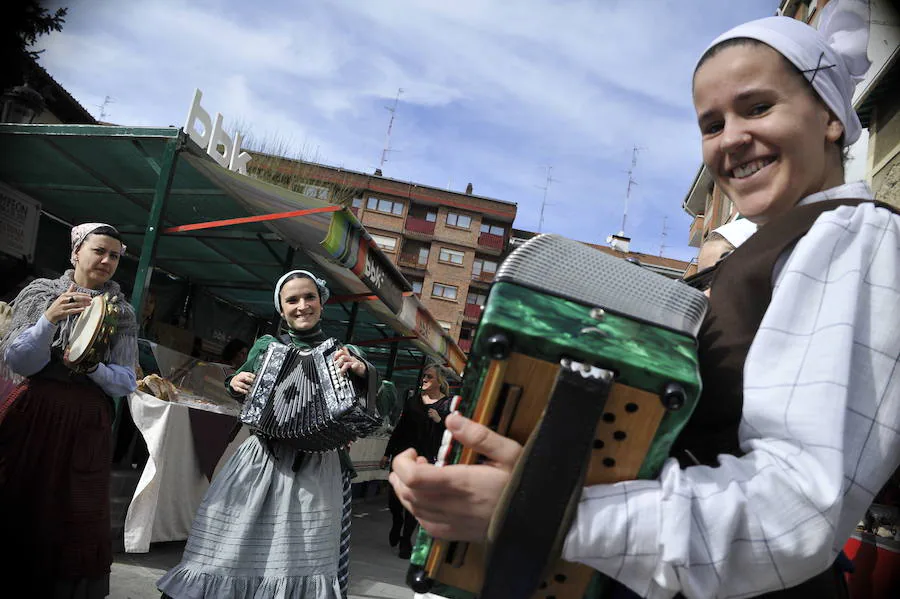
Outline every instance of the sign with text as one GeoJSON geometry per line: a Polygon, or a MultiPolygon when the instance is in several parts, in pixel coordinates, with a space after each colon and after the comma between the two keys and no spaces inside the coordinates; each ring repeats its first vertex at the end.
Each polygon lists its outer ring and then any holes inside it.
{"type": "Polygon", "coordinates": [[[371,291],[389,307],[394,314],[398,314],[402,306],[404,289],[409,289],[399,273],[382,253],[368,234],[346,209],[333,213],[327,237],[322,243],[323,247],[344,266],[349,269],[363,281],[371,291]]]}
{"type": "Polygon", "coordinates": [[[210,115],[200,104],[202,94],[201,90],[196,89],[184,128],[192,140],[201,147],[206,149],[207,154],[224,167],[242,174],[247,174],[247,165],[252,158],[250,154],[241,151],[242,135],[236,131],[234,140],[225,132],[222,126],[223,117],[221,113],[216,113],[215,123],[212,122],[210,115]],[[202,132],[195,128],[198,123],[203,127],[202,132]]]}
{"type": "Polygon", "coordinates": [[[367,238],[361,236],[359,240],[359,250],[357,264],[351,269],[395,314],[399,313],[403,299],[401,286],[390,277],[386,258],[381,254],[374,242],[367,238]]]}
{"type": "Polygon", "coordinates": [[[23,258],[30,263],[33,262],[41,209],[41,204],[32,198],[0,182],[0,251],[19,258],[23,258]]]}

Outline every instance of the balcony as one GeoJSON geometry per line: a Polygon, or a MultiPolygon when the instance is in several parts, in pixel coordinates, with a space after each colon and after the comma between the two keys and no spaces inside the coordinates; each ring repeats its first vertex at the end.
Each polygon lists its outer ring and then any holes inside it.
{"type": "Polygon", "coordinates": [[[480,233],[478,240],[478,244],[479,246],[493,250],[498,253],[503,251],[504,243],[504,236],[487,233],[480,233]]]}
{"type": "Polygon", "coordinates": [[[434,235],[435,225],[435,221],[429,221],[423,218],[419,218],[410,216],[406,219],[404,228],[408,232],[428,236],[430,237],[434,235]]]}
{"type": "Polygon", "coordinates": [[[477,304],[471,304],[467,303],[464,309],[464,317],[471,320],[476,321],[481,318],[482,310],[482,306],[477,304]]]}
{"type": "Polygon", "coordinates": [[[463,352],[467,353],[467,354],[471,351],[472,341],[471,339],[460,339],[457,344],[463,352]]]}
{"type": "Polygon", "coordinates": [[[472,281],[478,283],[483,283],[488,285],[492,283],[495,275],[495,273],[491,272],[485,272],[483,271],[479,274],[472,274],[472,281]]]}
{"type": "Polygon", "coordinates": [[[698,247],[701,245],[703,237],[704,222],[705,218],[703,214],[698,214],[694,219],[690,227],[689,234],[689,246],[694,247],[698,247]]]}
{"type": "Polygon", "coordinates": [[[410,268],[414,270],[422,271],[428,268],[428,262],[419,262],[419,254],[407,254],[401,253],[397,258],[397,265],[401,268],[410,268]]]}

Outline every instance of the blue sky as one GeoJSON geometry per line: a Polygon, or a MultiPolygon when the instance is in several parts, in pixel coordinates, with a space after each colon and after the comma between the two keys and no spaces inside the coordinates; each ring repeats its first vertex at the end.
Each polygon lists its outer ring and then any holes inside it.
{"type": "Polygon", "coordinates": [[[690,219],[680,207],[700,164],[700,143],[691,103],[690,84],[694,63],[711,39],[734,24],[776,13],[778,0],[666,0],[518,1],[335,0],[323,1],[148,0],[144,2],[72,1],[64,31],[40,39],[43,66],[96,117],[105,96],[111,96],[105,119],[122,125],[183,126],[195,87],[203,90],[203,107],[224,114],[227,127],[241,127],[260,145],[287,147],[293,155],[369,173],[378,167],[394,96],[402,88],[385,176],[461,191],[471,182],[477,194],[518,203],[517,227],[537,231],[547,164],[553,167],[542,230],[600,244],[620,228],[633,145],[640,147],[626,230],[636,251],[659,254],[664,216],[667,221],[666,256],[690,260],[697,252],[686,245],[690,219]]]}

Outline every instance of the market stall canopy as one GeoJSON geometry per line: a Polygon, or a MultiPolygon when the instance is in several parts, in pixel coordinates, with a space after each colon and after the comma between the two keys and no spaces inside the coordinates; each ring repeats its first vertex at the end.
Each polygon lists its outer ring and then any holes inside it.
{"type": "MultiPolygon", "coordinates": [[[[308,269],[326,278],[333,293],[323,315],[323,327],[328,334],[364,347],[376,364],[389,361],[394,351],[396,370],[419,368],[427,355],[460,374],[465,360],[462,351],[414,296],[409,283],[378,247],[349,210],[222,168],[178,128],[140,128],[74,125],[0,125],[0,142],[5,160],[0,163],[0,181],[40,202],[43,211],[69,223],[97,221],[113,223],[121,230],[131,253],[140,254],[140,265],[158,267],[262,318],[273,317],[272,288],[278,277],[290,268],[308,269]]],[[[139,303],[144,290],[140,268],[134,294],[139,303]]]]}

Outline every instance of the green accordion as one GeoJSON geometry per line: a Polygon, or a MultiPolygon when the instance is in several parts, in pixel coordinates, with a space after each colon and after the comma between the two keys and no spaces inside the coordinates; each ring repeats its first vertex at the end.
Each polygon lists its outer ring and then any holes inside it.
{"type": "MultiPolygon", "coordinates": [[[[520,246],[501,265],[487,299],[466,369],[457,409],[465,415],[524,445],[523,454],[492,522],[486,544],[437,541],[420,529],[411,559],[408,583],[416,592],[426,592],[437,583],[452,590],[434,592],[460,597],[460,590],[487,599],[567,598],[600,597],[606,580],[590,568],[557,559],[582,487],[657,476],[673,443],[691,415],[701,392],[696,338],[707,309],[706,296],[691,287],[581,243],[555,235],[539,235],[520,246]]],[[[452,441],[447,434],[437,464],[476,464],[481,457],[452,441]]]]}

